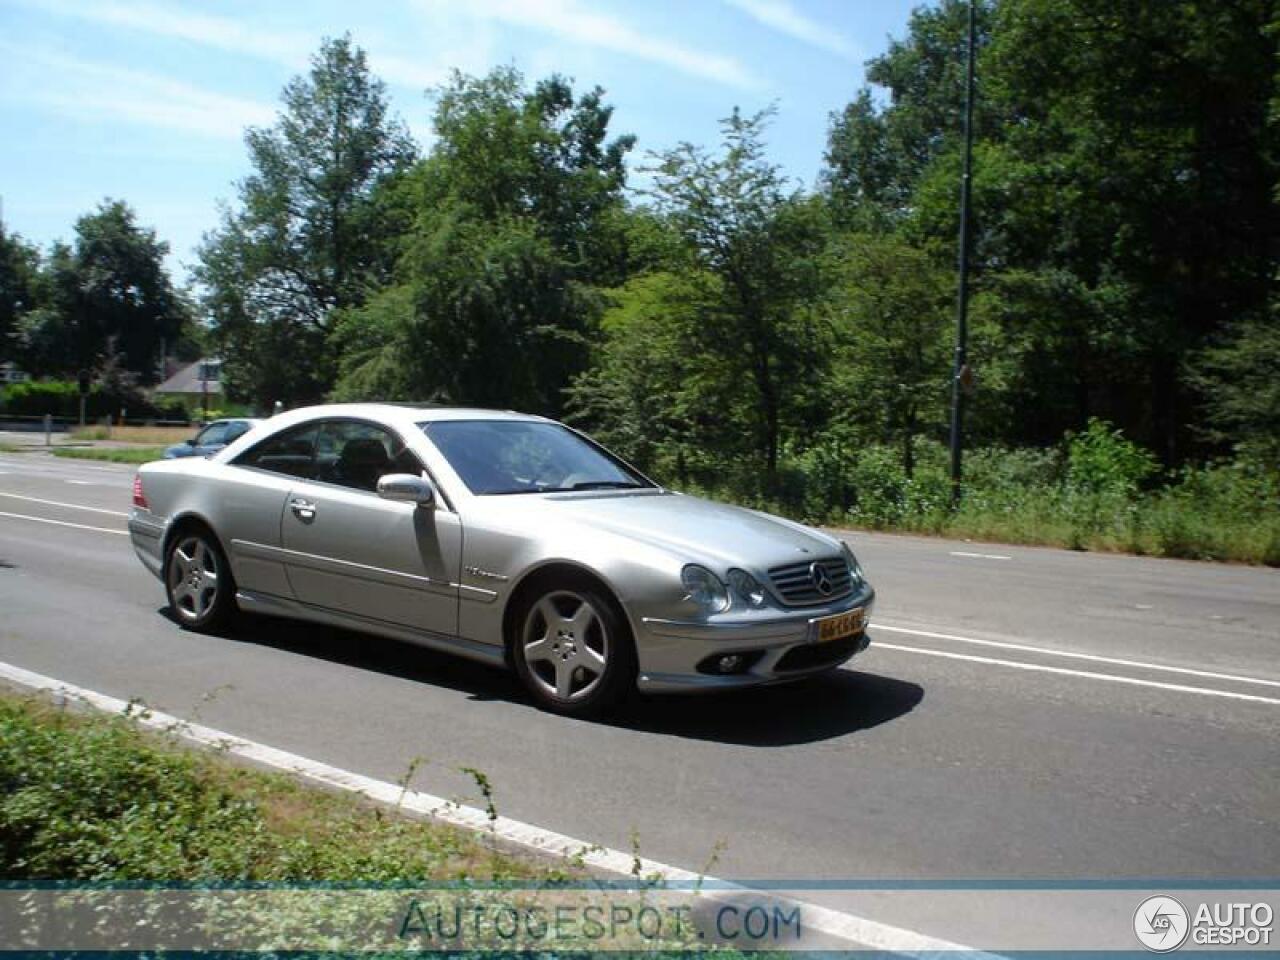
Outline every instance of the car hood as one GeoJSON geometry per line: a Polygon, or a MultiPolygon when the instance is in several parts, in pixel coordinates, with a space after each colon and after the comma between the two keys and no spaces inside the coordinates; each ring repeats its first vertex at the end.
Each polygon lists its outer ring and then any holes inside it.
{"type": "Polygon", "coordinates": [[[609,494],[552,496],[543,500],[546,509],[570,522],[610,532],[667,549],[688,559],[718,560],[721,566],[748,566],[763,571],[772,566],[838,553],[839,545],[830,537],[796,523],[754,511],[679,494],[609,494]]]}

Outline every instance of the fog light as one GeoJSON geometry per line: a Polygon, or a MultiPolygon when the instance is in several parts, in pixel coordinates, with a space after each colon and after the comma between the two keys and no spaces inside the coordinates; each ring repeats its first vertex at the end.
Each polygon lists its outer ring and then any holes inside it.
{"type": "Polygon", "coordinates": [[[696,666],[697,671],[702,674],[716,676],[726,676],[746,674],[759,662],[765,651],[739,651],[723,653],[713,653],[700,660],[696,666]]]}

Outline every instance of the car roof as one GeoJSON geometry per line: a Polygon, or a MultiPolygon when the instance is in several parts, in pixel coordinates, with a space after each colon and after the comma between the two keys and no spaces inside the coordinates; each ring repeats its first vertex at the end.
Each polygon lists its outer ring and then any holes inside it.
{"type": "Polygon", "coordinates": [[[299,408],[279,414],[266,422],[283,425],[304,422],[312,419],[340,417],[366,418],[398,424],[405,427],[426,422],[469,420],[551,421],[544,417],[505,410],[498,410],[470,407],[455,407],[420,404],[382,403],[338,403],[299,408]]]}

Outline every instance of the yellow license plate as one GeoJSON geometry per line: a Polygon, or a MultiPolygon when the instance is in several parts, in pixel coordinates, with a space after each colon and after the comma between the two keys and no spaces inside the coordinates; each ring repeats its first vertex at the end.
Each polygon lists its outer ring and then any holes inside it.
{"type": "Polygon", "coordinates": [[[817,643],[828,642],[856,635],[865,628],[868,616],[868,608],[859,608],[851,611],[816,621],[817,629],[817,643]]]}

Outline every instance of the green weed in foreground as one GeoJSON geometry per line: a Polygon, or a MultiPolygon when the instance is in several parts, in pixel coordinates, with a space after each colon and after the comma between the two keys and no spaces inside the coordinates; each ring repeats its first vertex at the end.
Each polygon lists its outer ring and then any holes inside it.
{"type": "Polygon", "coordinates": [[[464,831],[393,814],[354,798],[303,786],[288,777],[244,769],[214,754],[184,750],[164,738],[144,732],[126,718],[68,711],[0,694],[0,879],[187,883],[288,882],[382,883],[423,881],[545,879],[555,877],[549,867],[503,855],[464,831]]]}
{"type": "Polygon", "coordinates": [[[129,464],[140,464],[162,459],[165,447],[155,446],[142,447],[95,448],[89,447],[62,447],[51,450],[57,457],[84,459],[129,464]]]}

